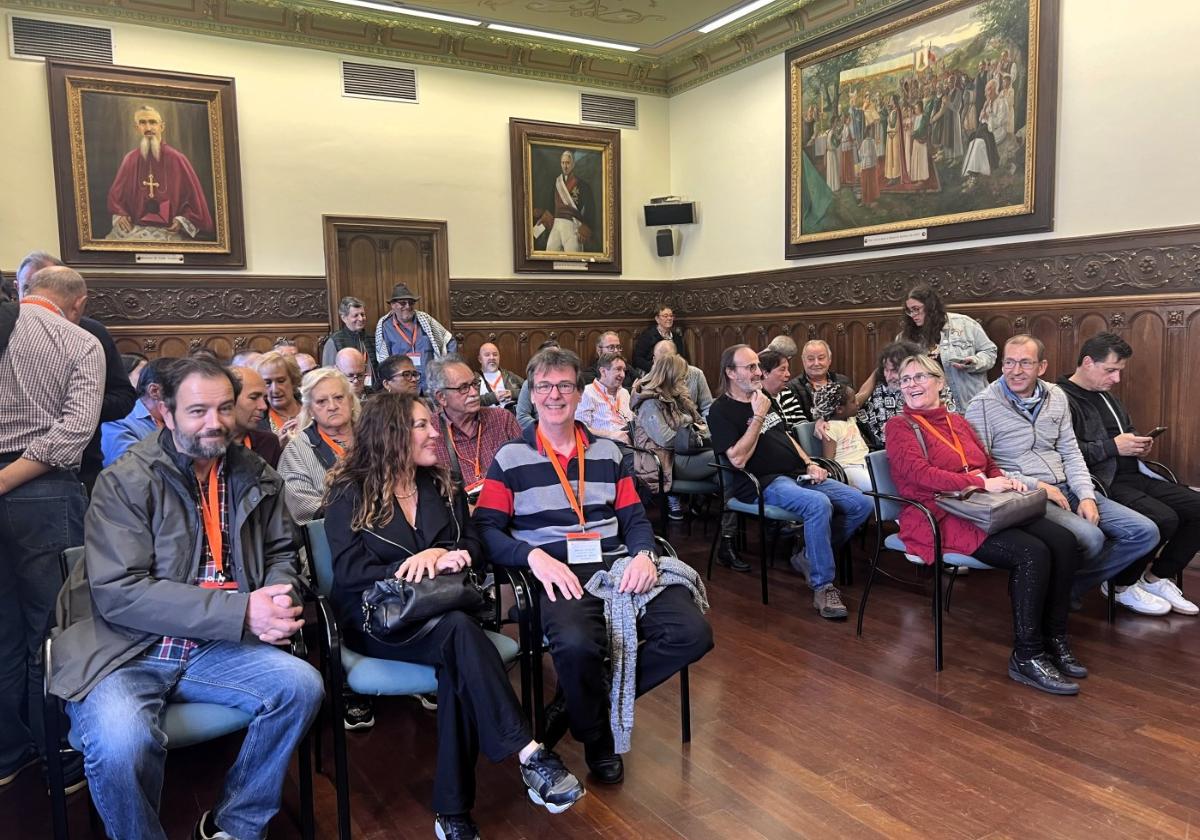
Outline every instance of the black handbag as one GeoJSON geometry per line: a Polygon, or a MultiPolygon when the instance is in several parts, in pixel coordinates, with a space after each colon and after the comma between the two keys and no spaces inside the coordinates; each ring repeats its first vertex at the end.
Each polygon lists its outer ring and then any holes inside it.
{"type": "Polygon", "coordinates": [[[392,577],[376,582],[362,593],[363,632],[381,641],[394,642],[415,638],[419,632],[429,630],[445,613],[458,610],[472,614],[479,613],[488,600],[472,569],[455,573],[445,573],[413,583],[392,577]]]}
{"type": "Polygon", "coordinates": [[[675,440],[675,453],[682,455],[691,455],[698,454],[712,448],[712,439],[707,425],[700,420],[686,425],[678,429],[675,440]]]}

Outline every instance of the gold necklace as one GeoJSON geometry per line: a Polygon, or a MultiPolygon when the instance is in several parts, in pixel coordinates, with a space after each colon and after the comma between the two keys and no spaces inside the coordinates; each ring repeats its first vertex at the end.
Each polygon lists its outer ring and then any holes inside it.
{"type": "Polygon", "coordinates": [[[415,487],[412,492],[405,494],[396,493],[394,490],[393,494],[397,500],[402,500],[410,498],[416,495],[418,491],[415,487]]]}

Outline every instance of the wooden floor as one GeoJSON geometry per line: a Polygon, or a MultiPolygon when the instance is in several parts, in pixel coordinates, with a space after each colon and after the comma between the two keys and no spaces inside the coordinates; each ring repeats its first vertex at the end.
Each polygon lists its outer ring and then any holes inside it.
{"type": "MultiPolygon", "coordinates": [[[[815,613],[807,590],[782,560],[771,573],[771,606],[759,602],[758,577],[717,569],[709,589],[717,648],[692,669],[693,741],[680,745],[677,679],[638,701],[633,752],[625,757],[626,781],[611,789],[592,784],[584,801],[561,816],[551,816],[525,799],[513,759],[498,766],[481,760],[476,818],[484,838],[964,838],[1180,838],[1200,836],[1200,617],[1142,618],[1123,611],[1114,626],[1106,624],[1101,596],[1094,592],[1070,624],[1076,651],[1091,670],[1079,697],[1058,699],[1015,684],[1005,675],[1012,628],[1003,573],[978,573],[958,582],[946,626],[946,670],[934,674],[929,599],[920,589],[883,581],[874,589],[862,639],[855,638],[853,623],[824,622],[815,613]]],[[[432,838],[430,802],[436,716],[409,699],[383,699],[377,704],[377,726],[368,733],[349,733],[354,831],[357,838],[432,838]]],[[[170,753],[162,810],[170,838],[187,838],[198,814],[211,805],[239,744],[236,738],[170,753]]],[[[39,775],[30,771],[0,795],[0,838],[49,838],[48,804],[39,775]]],[[[336,837],[333,784],[325,775],[315,779],[319,838],[336,837]]],[[[271,838],[296,838],[297,789],[294,765],[271,838]]],[[[694,538],[672,533],[674,543],[699,566],[707,546],[697,526],[694,538]]],[[[71,799],[73,836],[89,837],[86,801],[81,793],[71,799]]],[[[866,562],[858,555],[855,584],[844,589],[851,610],[857,609],[866,562]]],[[[581,748],[568,738],[559,750],[578,773],[586,772],[581,748]]],[[[1192,571],[1184,585],[1194,597],[1200,590],[1200,571],[1192,571]]],[[[894,555],[886,565],[903,577],[914,572],[894,555]]]]}

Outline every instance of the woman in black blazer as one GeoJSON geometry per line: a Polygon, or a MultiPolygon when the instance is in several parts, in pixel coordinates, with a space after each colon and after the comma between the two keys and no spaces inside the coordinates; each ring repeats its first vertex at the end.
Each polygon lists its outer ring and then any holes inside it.
{"type": "Polygon", "coordinates": [[[496,763],[516,753],[521,760],[521,774],[531,799],[556,814],[569,808],[585,791],[556,754],[534,741],[497,650],[474,618],[455,610],[403,637],[380,640],[361,633],[361,595],[377,581],[390,577],[416,582],[440,573],[461,571],[481,554],[461,488],[452,485],[446,467],[438,463],[434,442],[440,432],[424,403],[410,395],[382,393],[365,403],[352,446],[331,473],[326,499],[325,529],[333,557],[332,601],[348,647],[370,656],[433,665],[438,673],[438,756],[434,785],[435,833],[440,839],[471,840],[479,835],[469,813],[474,802],[474,768],[479,748],[496,763]]]}

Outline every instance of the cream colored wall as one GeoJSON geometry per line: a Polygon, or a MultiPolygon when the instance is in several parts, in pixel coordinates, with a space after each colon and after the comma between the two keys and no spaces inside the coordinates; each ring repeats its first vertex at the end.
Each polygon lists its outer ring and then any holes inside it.
{"type": "MultiPolygon", "coordinates": [[[[236,78],[248,270],[256,274],[324,274],[321,214],[370,215],[448,220],[451,277],[513,277],[508,117],[578,123],[578,87],[433,67],[418,67],[419,104],[400,104],[341,96],[339,55],[113,23],[116,64],[236,78]]],[[[0,266],[14,267],[26,250],[59,248],[44,65],[10,58],[0,56],[0,266]]],[[[667,101],[657,97],[639,97],[640,129],[622,131],[623,255],[625,277],[655,279],[669,278],[670,263],[655,256],[653,234],[642,227],[639,209],[645,198],[669,192],[667,101]]]]}
{"type": "MultiPolygon", "coordinates": [[[[1200,74],[1200,12],[1191,2],[1146,3],[1133,0],[1062,0],[1054,232],[987,242],[1073,236],[1197,223],[1200,219],[1200,170],[1191,151],[1200,129],[1195,83],[1200,74]]],[[[671,190],[700,202],[700,224],[681,228],[683,240],[673,276],[682,278],[780,268],[801,263],[785,260],[785,122],[784,57],[778,56],[670,99],[671,190]]],[[[862,258],[856,254],[803,261],[807,264],[862,258]]],[[[979,243],[963,242],[922,249],[928,251],[964,248],[979,243]]]]}

